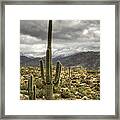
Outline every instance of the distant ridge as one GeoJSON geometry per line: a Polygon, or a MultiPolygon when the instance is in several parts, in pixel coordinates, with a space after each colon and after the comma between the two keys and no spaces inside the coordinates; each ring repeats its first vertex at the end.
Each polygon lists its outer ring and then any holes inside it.
{"type": "MultiPolygon", "coordinates": [[[[69,56],[64,57],[60,56],[56,57],[57,58],[53,58],[53,64],[56,64],[56,61],[59,60],[60,60],[63,65],[67,67],[70,66],[82,66],[88,69],[99,69],[100,67],[100,52],[96,52],[91,51],[87,52],[81,52],[74,54],[73,54],[69,56]]],[[[32,58],[24,56],[20,56],[20,65],[22,66],[26,66],[24,65],[29,66],[39,66],[39,62],[42,58],[43,62],[45,59],[45,57],[41,58],[32,58]]]]}

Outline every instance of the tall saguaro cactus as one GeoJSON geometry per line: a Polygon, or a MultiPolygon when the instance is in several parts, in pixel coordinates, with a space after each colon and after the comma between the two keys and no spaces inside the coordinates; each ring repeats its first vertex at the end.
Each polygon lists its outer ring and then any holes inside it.
{"type": "Polygon", "coordinates": [[[49,20],[48,35],[48,44],[46,54],[46,99],[51,100],[53,99],[53,88],[52,73],[52,51],[51,47],[52,37],[52,20],[49,20]]]}
{"type": "Polygon", "coordinates": [[[52,20],[49,20],[48,33],[48,44],[47,49],[49,49],[50,53],[50,58],[49,56],[50,62],[49,60],[50,68],[50,76],[52,80],[52,50],[51,46],[52,48],[51,42],[52,44],[52,20]]]}
{"type": "MultiPolygon", "coordinates": [[[[52,39],[52,20],[49,20],[48,33],[48,44],[46,54],[46,94],[45,98],[48,100],[52,100],[53,98],[53,87],[52,72],[52,45],[51,47],[52,39]]],[[[59,62],[57,62],[56,71],[55,83],[54,81],[55,85],[58,81],[59,82],[60,75],[61,69],[61,63],[59,62]]],[[[44,73],[43,65],[43,61],[40,61],[41,72],[41,76],[43,80],[45,80],[44,73]]]]}

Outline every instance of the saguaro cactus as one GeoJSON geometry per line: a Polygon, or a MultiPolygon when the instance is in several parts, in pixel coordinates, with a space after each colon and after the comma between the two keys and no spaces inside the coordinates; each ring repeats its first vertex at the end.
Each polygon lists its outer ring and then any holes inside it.
{"type": "Polygon", "coordinates": [[[50,70],[50,51],[51,50],[47,49],[46,54],[46,83],[49,84],[51,83],[51,79],[50,70]]]}
{"type": "Polygon", "coordinates": [[[29,100],[32,100],[33,96],[33,78],[32,74],[29,78],[28,83],[28,90],[29,100]]]}
{"type": "MultiPolygon", "coordinates": [[[[52,41],[52,20],[49,20],[48,35],[48,44],[46,54],[46,82],[45,80],[46,84],[46,93],[45,98],[48,100],[52,100],[53,98],[53,87],[52,72],[52,49],[51,45],[52,41]]],[[[59,62],[57,62],[56,71],[56,73],[55,82],[53,83],[58,84],[59,83],[61,68],[61,63],[59,62]]],[[[41,72],[41,76],[43,80],[45,79],[44,74],[43,65],[43,61],[40,61],[41,72]]]]}
{"type": "Polygon", "coordinates": [[[61,67],[61,65],[60,61],[57,61],[56,69],[56,73],[54,83],[56,85],[58,85],[60,80],[61,67]]]}
{"type": "Polygon", "coordinates": [[[52,20],[49,20],[48,34],[48,44],[47,49],[49,49],[50,53],[49,59],[51,60],[49,62],[50,66],[50,76],[52,80],[52,50],[51,46],[52,40],[52,20]]]}
{"type": "Polygon", "coordinates": [[[52,20],[49,20],[48,35],[48,48],[51,49],[52,36],[52,20]]]}
{"type": "Polygon", "coordinates": [[[69,66],[69,80],[71,77],[71,68],[69,66]]]}
{"type": "Polygon", "coordinates": [[[36,86],[34,84],[33,91],[33,100],[37,99],[36,98],[36,86]]]}
{"type": "Polygon", "coordinates": [[[52,20],[49,20],[48,35],[48,45],[46,53],[46,99],[48,100],[52,100],[53,98],[53,88],[52,73],[52,59],[51,61],[52,57],[51,43],[52,39],[52,20]]]}
{"type": "Polygon", "coordinates": [[[40,64],[41,76],[44,81],[44,73],[43,64],[43,60],[40,60],[40,64]]]}

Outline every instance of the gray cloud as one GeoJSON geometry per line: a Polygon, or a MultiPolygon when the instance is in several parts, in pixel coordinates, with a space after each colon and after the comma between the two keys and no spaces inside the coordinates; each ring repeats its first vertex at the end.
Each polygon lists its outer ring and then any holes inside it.
{"type": "MultiPolygon", "coordinates": [[[[100,21],[98,20],[57,20],[53,21],[53,54],[54,56],[64,54],[64,55],[71,54],[76,53],[74,52],[89,51],[99,51],[100,49],[100,21]]],[[[20,36],[21,52],[29,56],[44,56],[44,55],[46,48],[47,37],[48,25],[48,21],[46,20],[21,20],[20,23],[20,31],[21,35],[20,36]]]]}
{"type": "Polygon", "coordinates": [[[20,23],[20,32],[21,34],[25,34],[33,36],[38,38],[45,39],[47,38],[47,33],[46,35],[47,31],[47,21],[43,20],[21,20],[20,23]]]}
{"type": "MultiPolygon", "coordinates": [[[[97,29],[99,32],[100,28],[100,21],[98,20],[55,20],[57,21],[53,21],[53,38],[56,39],[63,39],[70,40],[75,38],[73,37],[78,37],[76,36],[77,34],[75,33],[79,33],[82,37],[82,31],[83,33],[84,29],[86,29],[92,32],[96,31],[97,29]]],[[[47,29],[48,25],[47,27],[48,21],[46,20],[21,20],[20,29],[21,34],[27,34],[35,37],[40,38],[43,40],[46,40],[47,38],[47,29]]]]}
{"type": "Polygon", "coordinates": [[[39,44],[39,43],[43,42],[42,39],[38,38],[28,35],[21,34],[20,39],[20,44],[31,44],[31,45],[35,44],[39,44]]]}

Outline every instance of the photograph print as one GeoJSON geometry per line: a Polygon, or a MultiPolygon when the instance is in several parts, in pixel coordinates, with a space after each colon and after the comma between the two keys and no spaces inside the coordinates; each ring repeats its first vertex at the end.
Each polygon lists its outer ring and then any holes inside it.
{"type": "Polygon", "coordinates": [[[20,100],[100,100],[100,20],[20,20],[20,100]]]}

